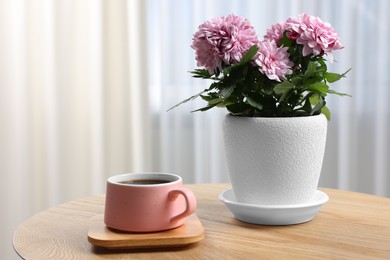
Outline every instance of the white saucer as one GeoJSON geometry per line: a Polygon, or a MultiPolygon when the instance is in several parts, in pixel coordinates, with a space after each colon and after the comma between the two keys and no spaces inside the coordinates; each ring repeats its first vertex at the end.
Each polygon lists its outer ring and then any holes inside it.
{"type": "Polygon", "coordinates": [[[220,193],[219,199],[224,202],[227,207],[233,214],[236,218],[242,221],[254,224],[269,225],[289,225],[307,222],[313,219],[319,211],[322,205],[330,199],[327,194],[321,191],[317,190],[312,200],[303,204],[285,205],[261,205],[240,203],[236,201],[234,193],[232,189],[229,189],[220,193]]]}

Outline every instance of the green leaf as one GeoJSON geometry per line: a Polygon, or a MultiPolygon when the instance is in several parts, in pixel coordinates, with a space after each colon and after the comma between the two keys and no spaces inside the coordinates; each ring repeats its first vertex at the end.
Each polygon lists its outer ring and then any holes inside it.
{"type": "Polygon", "coordinates": [[[249,48],[249,49],[243,57],[240,63],[241,65],[246,63],[252,60],[253,58],[256,54],[259,49],[260,48],[256,45],[253,45],[253,46],[249,48]]]}
{"type": "Polygon", "coordinates": [[[243,103],[235,103],[235,104],[227,106],[226,107],[231,114],[234,115],[244,115],[248,113],[251,109],[252,108],[248,105],[243,103]]]}
{"type": "Polygon", "coordinates": [[[342,74],[332,73],[329,72],[325,73],[325,77],[328,82],[331,83],[335,82],[342,78],[342,77],[346,77],[344,76],[352,69],[347,70],[345,73],[342,74]]]}
{"type": "Polygon", "coordinates": [[[343,75],[341,74],[326,72],[325,75],[325,79],[330,83],[336,82],[337,81],[343,77],[343,75]]]}
{"type": "Polygon", "coordinates": [[[200,95],[200,97],[204,100],[208,102],[214,99],[219,98],[219,95],[218,94],[213,92],[210,92],[205,95],[200,95]]]}
{"type": "Polygon", "coordinates": [[[341,96],[346,96],[353,97],[350,95],[345,93],[337,92],[333,90],[329,89],[328,91],[327,89],[327,93],[331,94],[335,94],[341,96]]]}
{"type": "Polygon", "coordinates": [[[263,93],[266,95],[273,95],[274,91],[274,84],[273,84],[270,82],[267,81],[263,83],[260,87],[260,89],[262,88],[263,93]]]}
{"type": "Polygon", "coordinates": [[[248,70],[248,67],[244,64],[233,64],[235,65],[231,65],[223,70],[224,78],[222,82],[226,85],[228,86],[240,81],[244,80],[248,70]]]}
{"type": "Polygon", "coordinates": [[[194,74],[193,77],[198,78],[203,78],[208,79],[212,77],[212,73],[211,75],[208,70],[204,69],[196,69],[196,70],[189,72],[193,74],[194,74]]]}
{"type": "Polygon", "coordinates": [[[234,85],[232,85],[226,88],[222,89],[220,93],[221,93],[221,94],[224,98],[228,98],[233,92],[236,87],[235,83],[234,85]]]}
{"type": "Polygon", "coordinates": [[[290,79],[291,83],[295,85],[295,86],[299,86],[300,85],[303,83],[303,77],[299,75],[298,75],[296,76],[295,76],[290,79]]]}
{"type": "Polygon", "coordinates": [[[289,91],[290,90],[294,87],[294,83],[293,85],[292,83],[288,81],[284,81],[284,82],[277,84],[274,88],[274,92],[277,94],[284,94],[284,93],[289,91]]]}
{"type": "Polygon", "coordinates": [[[287,96],[290,92],[290,90],[294,88],[294,85],[290,82],[289,81],[285,81],[275,86],[274,91],[277,95],[280,94],[282,94],[280,98],[279,97],[279,102],[282,102],[287,96]]]}
{"type": "Polygon", "coordinates": [[[216,98],[208,101],[208,105],[216,105],[222,102],[223,100],[224,102],[224,98],[216,98]]]}
{"type": "Polygon", "coordinates": [[[309,100],[310,104],[314,106],[318,104],[319,102],[319,95],[317,94],[313,94],[315,95],[311,95],[309,98],[309,100]]]}
{"type": "Polygon", "coordinates": [[[307,112],[308,113],[310,113],[312,109],[312,103],[310,102],[310,98],[306,99],[306,100],[303,106],[299,109],[297,110],[303,110],[307,112]]]}
{"type": "Polygon", "coordinates": [[[292,46],[293,42],[287,35],[287,31],[286,30],[283,34],[283,36],[281,40],[280,41],[280,46],[288,47],[292,46]]]}
{"type": "Polygon", "coordinates": [[[253,99],[250,97],[246,97],[247,103],[253,107],[254,107],[260,110],[263,108],[263,105],[259,102],[257,100],[253,99]]]}
{"type": "Polygon", "coordinates": [[[222,108],[235,104],[234,102],[226,100],[225,100],[222,102],[217,104],[216,106],[222,108]]]}
{"type": "Polygon", "coordinates": [[[326,72],[327,70],[327,66],[323,58],[320,58],[318,61],[318,62],[320,65],[320,69],[317,69],[317,71],[319,71],[326,72]]]}
{"type": "Polygon", "coordinates": [[[214,84],[213,82],[207,90],[210,91],[216,88],[218,88],[218,87],[220,84],[220,82],[214,82],[214,84]]]}
{"type": "Polygon", "coordinates": [[[235,69],[239,66],[241,65],[239,64],[233,64],[235,65],[231,65],[223,69],[223,74],[226,79],[228,76],[231,72],[231,71],[235,69]]]}
{"type": "Polygon", "coordinates": [[[167,112],[177,107],[182,104],[187,102],[191,100],[193,100],[200,96],[204,93],[208,91],[208,89],[204,90],[201,92],[195,95],[191,96],[191,97],[184,100],[172,107],[165,111],[167,112]]]}
{"type": "Polygon", "coordinates": [[[310,62],[309,62],[308,66],[304,74],[305,77],[311,77],[316,72],[317,64],[317,63],[312,61],[310,62]]]}
{"type": "Polygon", "coordinates": [[[324,82],[320,82],[320,83],[315,84],[309,87],[308,90],[310,91],[314,91],[322,93],[320,94],[325,94],[325,96],[328,90],[329,90],[329,86],[325,83],[324,82]]]}
{"type": "Polygon", "coordinates": [[[216,106],[216,104],[212,105],[209,105],[205,107],[195,110],[191,111],[192,112],[196,112],[200,111],[203,112],[208,110],[216,106]]]}
{"type": "Polygon", "coordinates": [[[310,115],[314,115],[320,112],[323,107],[325,106],[326,102],[325,102],[323,97],[320,95],[318,95],[319,100],[318,101],[318,102],[314,107],[310,113],[310,115]]]}
{"type": "Polygon", "coordinates": [[[330,111],[326,105],[322,107],[321,112],[322,113],[325,115],[328,121],[331,119],[331,115],[330,111]]]}

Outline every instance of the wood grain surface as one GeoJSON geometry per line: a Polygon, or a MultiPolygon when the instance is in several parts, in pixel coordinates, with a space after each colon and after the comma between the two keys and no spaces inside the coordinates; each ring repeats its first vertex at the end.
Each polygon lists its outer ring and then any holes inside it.
{"type": "Polygon", "coordinates": [[[109,250],[94,246],[88,242],[88,232],[89,222],[92,217],[103,213],[104,205],[104,195],[80,199],[51,208],[35,215],[19,226],[14,233],[13,242],[15,250],[23,259],[147,259],[153,258],[164,259],[390,259],[390,199],[366,194],[330,189],[320,189],[329,195],[330,199],[321,209],[318,215],[311,221],[303,224],[288,226],[265,226],[248,224],[235,219],[232,214],[218,199],[219,193],[228,188],[228,184],[205,184],[201,185],[187,185],[196,195],[198,202],[196,213],[205,229],[205,239],[186,247],[174,249],[150,249],[118,251],[109,250]]]}
{"type": "Polygon", "coordinates": [[[187,218],[184,224],[177,228],[159,232],[137,233],[115,231],[108,228],[104,223],[104,214],[99,214],[90,219],[88,234],[88,241],[94,245],[111,249],[129,249],[152,248],[161,248],[185,246],[199,241],[204,238],[204,229],[198,217],[194,214],[187,218]]]}

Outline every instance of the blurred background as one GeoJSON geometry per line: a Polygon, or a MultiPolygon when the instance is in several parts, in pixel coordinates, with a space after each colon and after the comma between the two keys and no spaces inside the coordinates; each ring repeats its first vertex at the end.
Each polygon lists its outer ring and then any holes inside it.
{"type": "Polygon", "coordinates": [[[341,73],[352,67],[348,76],[331,87],[336,90],[349,93],[353,97],[330,96],[327,100],[333,116],[328,126],[327,146],[320,183],[322,187],[338,188],[390,197],[390,136],[390,72],[390,52],[388,46],[390,39],[390,0],[334,0],[330,1],[310,0],[219,0],[121,0],[113,1],[73,0],[65,1],[43,0],[0,0],[0,198],[2,231],[0,245],[1,259],[18,259],[12,247],[12,235],[17,226],[34,214],[49,207],[78,198],[104,193],[106,178],[116,174],[138,171],[161,171],[182,175],[186,183],[228,182],[220,124],[227,111],[217,109],[202,113],[189,113],[205,104],[200,100],[185,104],[169,112],[168,108],[207,87],[209,82],[193,79],[188,72],[196,68],[194,53],[190,47],[193,35],[200,24],[207,20],[232,13],[246,17],[256,29],[260,38],[272,24],[306,12],[332,24],[340,36],[345,49],[334,53],[336,62],[329,66],[331,71],[341,73]]]}

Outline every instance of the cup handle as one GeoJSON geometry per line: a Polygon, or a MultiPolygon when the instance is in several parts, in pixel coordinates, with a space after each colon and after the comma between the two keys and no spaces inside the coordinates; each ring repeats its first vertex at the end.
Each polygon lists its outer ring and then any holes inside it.
{"type": "Polygon", "coordinates": [[[183,187],[183,188],[172,190],[168,193],[169,200],[171,201],[175,201],[179,195],[183,195],[186,201],[186,209],[181,213],[171,218],[170,222],[175,222],[180,220],[190,215],[195,211],[196,207],[196,199],[194,194],[190,189],[186,188],[183,187]]]}

